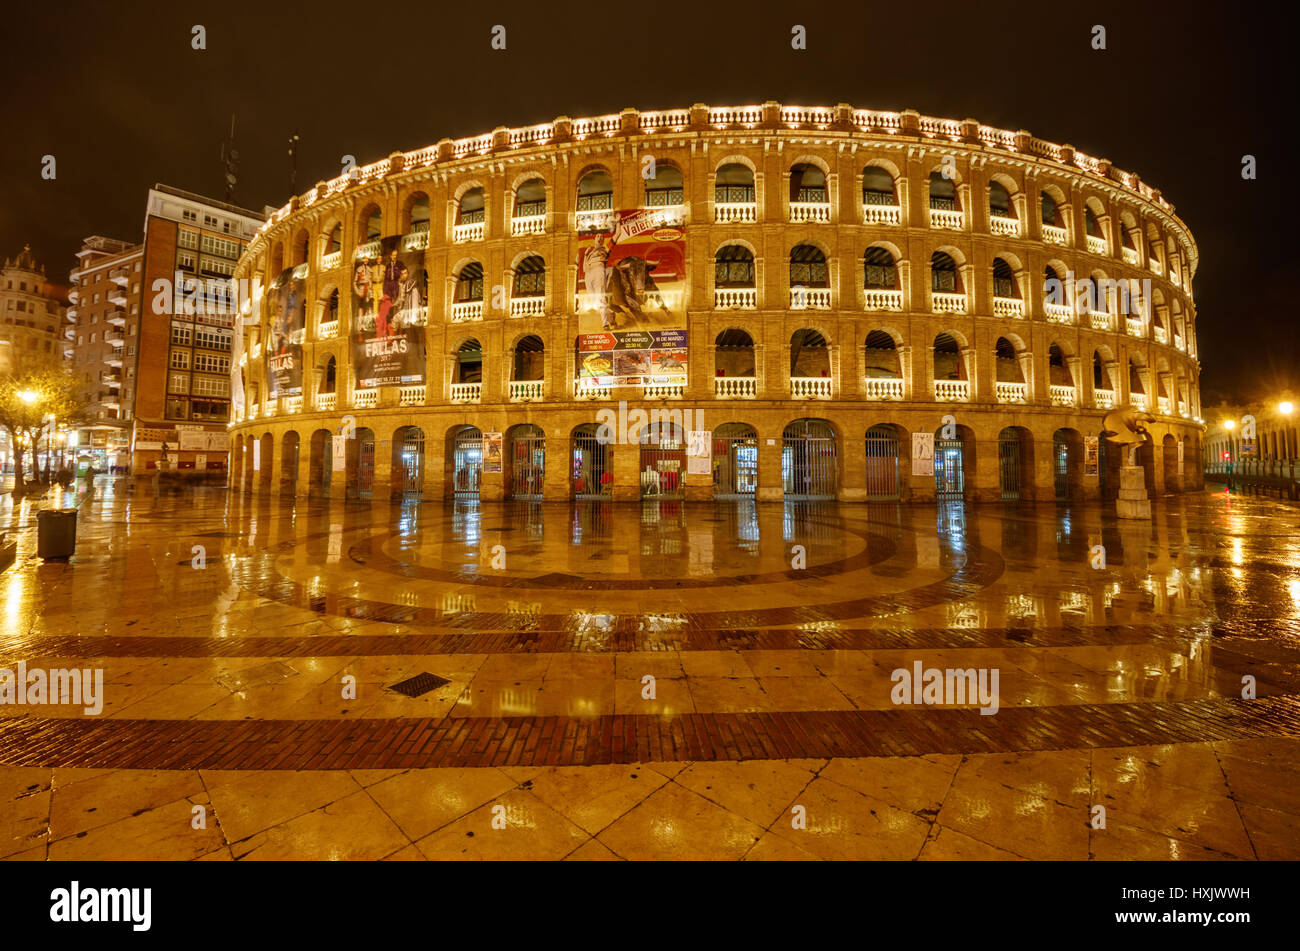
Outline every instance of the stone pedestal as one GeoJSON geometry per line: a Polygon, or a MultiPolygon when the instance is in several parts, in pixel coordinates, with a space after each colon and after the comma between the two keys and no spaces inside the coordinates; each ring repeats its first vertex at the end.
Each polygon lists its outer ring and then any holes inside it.
{"type": "Polygon", "coordinates": [[[1130,519],[1151,519],[1151,507],[1146,488],[1144,469],[1139,466],[1125,466],[1120,469],[1120,488],[1116,504],[1118,517],[1130,519]]]}

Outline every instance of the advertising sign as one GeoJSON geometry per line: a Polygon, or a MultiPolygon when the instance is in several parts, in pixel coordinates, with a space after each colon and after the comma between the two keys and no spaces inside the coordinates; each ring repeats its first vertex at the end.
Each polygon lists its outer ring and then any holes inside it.
{"type": "Polygon", "coordinates": [[[694,474],[709,475],[712,471],[712,431],[693,431],[688,431],[687,458],[687,474],[694,474]]]}
{"type": "Polygon", "coordinates": [[[283,270],[271,284],[266,300],[270,332],[266,354],[269,395],[271,399],[302,395],[303,373],[303,344],[305,340],[306,314],[305,287],[306,265],[283,270]]]}
{"type": "Polygon", "coordinates": [[[933,476],[934,472],[934,461],[933,452],[934,434],[927,432],[914,432],[912,436],[912,475],[933,476]]]}
{"type": "Polygon", "coordinates": [[[401,235],[381,239],[379,256],[358,258],[354,263],[352,290],[352,334],[353,364],[359,388],[395,385],[423,385],[425,381],[425,326],[427,315],[427,281],[423,250],[405,251],[401,235]]]}
{"type": "Polygon", "coordinates": [[[483,433],[482,442],[482,471],[486,473],[502,473],[503,460],[502,449],[502,434],[498,432],[483,433]]]}
{"type": "Polygon", "coordinates": [[[1084,436],[1085,462],[1085,475],[1090,476],[1097,475],[1099,470],[1099,436],[1084,436]]]}
{"type": "Polygon", "coordinates": [[[331,471],[341,472],[346,470],[346,461],[347,437],[342,435],[332,435],[331,471]]]}
{"type": "Polygon", "coordinates": [[[664,209],[639,209],[613,213],[606,228],[582,235],[578,250],[577,309],[579,320],[579,377],[592,385],[613,386],[646,384],[685,385],[688,362],[685,304],[686,255],[684,231],[672,225],[664,209]]]}

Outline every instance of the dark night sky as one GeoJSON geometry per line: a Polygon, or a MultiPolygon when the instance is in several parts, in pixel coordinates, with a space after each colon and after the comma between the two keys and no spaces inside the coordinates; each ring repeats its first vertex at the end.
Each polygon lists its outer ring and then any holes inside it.
{"type": "Polygon", "coordinates": [[[903,109],[1032,132],[1114,162],[1161,189],[1193,232],[1201,251],[1196,293],[1204,406],[1224,397],[1300,396],[1300,366],[1283,221],[1294,175],[1293,110],[1279,104],[1295,95],[1294,54],[1283,23],[1243,7],[1158,3],[1023,4],[687,2],[424,3],[26,3],[6,11],[7,54],[0,61],[5,147],[0,150],[0,254],[12,256],[28,241],[53,278],[64,279],[84,235],[140,239],[146,188],[159,181],[220,198],[224,190],[220,146],[235,113],[240,166],[235,202],[254,208],[285,203],[289,194],[288,133],[302,134],[298,191],[339,173],[341,156],[350,152],[363,164],[391,153],[509,125],[617,111],[763,101],[903,109]],[[496,22],[508,27],[508,50],[492,51],[489,31],[496,22]],[[1240,179],[1241,155],[1258,157],[1259,181],[1240,179]],[[807,26],[809,50],[790,49],[790,27],[807,26]],[[1090,49],[1091,25],[1107,26],[1108,50],[1090,49]],[[207,27],[207,51],[191,50],[191,26],[207,27]],[[41,156],[57,157],[57,180],[40,179],[41,156]]]}

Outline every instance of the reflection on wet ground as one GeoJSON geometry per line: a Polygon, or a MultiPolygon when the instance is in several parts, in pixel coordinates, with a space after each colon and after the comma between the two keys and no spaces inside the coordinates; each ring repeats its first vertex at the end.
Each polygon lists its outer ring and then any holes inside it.
{"type": "Polygon", "coordinates": [[[1159,499],[1151,523],[1120,522],[1100,505],[933,506],[721,503],[297,503],[207,490],[159,495],[104,485],[81,502],[78,553],[67,565],[36,559],[33,512],[4,503],[20,545],[18,561],[0,576],[0,669],[103,671],[102,712],[15,694],[0,707],[0,855],[16,857],[314,858],[570,857],[852,858],[1297,858],[1300,846],[1300,509],[1216,492],[1159,499]],[[446,682],[413,698],[390,687],[424,671],[446,682]],[[497,804],[505,808],[508,835],[480,836],[497,804]],[[196,832],[188,823],[194,804],[208,805],[219,820],[196,832]],[[973,690],[978,674],[997,675],[995,704],[973,690]],[[790,829],[790,806],[806,806],[808,829],[790,829]]]}

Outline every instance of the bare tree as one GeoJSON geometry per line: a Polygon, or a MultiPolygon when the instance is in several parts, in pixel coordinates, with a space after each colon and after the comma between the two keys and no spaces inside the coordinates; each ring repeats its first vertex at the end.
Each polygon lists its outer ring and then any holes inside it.
{"type": "Polygon", "coordinates": [[[86,404],[79,394],[75,376],[61,361],[51,355],[37,355],[23,358],[21,365],[0,372],[0,428],[8,434],[13,449],[15,475],[14,498],[20,498],[26,491],[24,456],[29,443],[34,455],[44,428],[47,451],[52,451],[54,434],[58,425],[78,422],[84,414],[86,404]]]}

